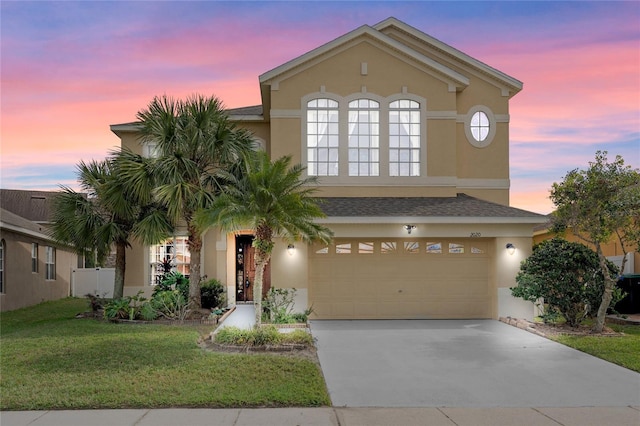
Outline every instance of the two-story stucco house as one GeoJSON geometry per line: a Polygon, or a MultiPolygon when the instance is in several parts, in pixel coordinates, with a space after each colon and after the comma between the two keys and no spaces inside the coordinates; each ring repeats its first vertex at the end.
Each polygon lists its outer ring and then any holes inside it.
{"type": "MultiPolygon", "coordinates": [[[[306,174],[319,177],[319,192],[327,218],[321,220],[336,233],[331,246],[277,243],[270,266],[270,286],[297,289],[297,309],[312,307],[316,319],[382,318],[495,318],[508,315],[532,318],[533,306],[509,295],[521,262],[531,251],[533,226],[547,221],[544,216],[509,207],[509,100],[523,88],[521,82],[392,17],[374,26],[365,25],[259,76],[262,105],[228,110],[234,121],[253,132],[257,141],[274,159],[288,154],[307,167],[306,174]]],[[[230,304],[251,299],[251,231],[232,236],[211,228],[205,235],[202,263],[203,274],[220,279],[227,287],[230,304]]],[[[133,247],[128,256],[126,293],[151,288],[159,261],[169,252],[177,255],[179,269],[189,267],[185,239],[178,235],[166,244],[153,247],[133,247]]],[[[126,146],[143,153],[150,148],[139,144],[136,123],[110,126],[126,146]]]]}

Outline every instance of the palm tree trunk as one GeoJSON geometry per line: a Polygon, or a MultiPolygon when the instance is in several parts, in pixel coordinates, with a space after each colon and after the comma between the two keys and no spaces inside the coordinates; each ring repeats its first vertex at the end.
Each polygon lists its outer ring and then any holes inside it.
{"type": "Polygon", "coordinates": [[[121,241],[116,242],[116,253],[115,272],[114,285],[113,298],[119,298],[123,297],[124,280],[125,276],[126,264],[126,243],[121,241]]]}
{"type": "Polygon", "coordinates": [[[255,273],[253,293],[255,312],[255,319],[257,327],[261,325],[262,311],[262,295],[264,271],[269,260],[270,254],[264,253],[260,250],[256,250],[255,259],[255,273]]]}
{"type": "Polygon", "coordinates": [[[202,307],[201,300],[200,282],[201,274],[201,260],[202,238],[193,225],[189,225],[188,228],[189,232],[188,241],[190,256],[189,285],[189,301],[192,308],[198,309],[202,307]]]}

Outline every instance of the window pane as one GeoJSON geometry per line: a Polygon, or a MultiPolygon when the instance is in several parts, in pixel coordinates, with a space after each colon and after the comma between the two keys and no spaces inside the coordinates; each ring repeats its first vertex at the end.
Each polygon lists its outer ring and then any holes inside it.
{"type": "Polygon", "coordinates": [[[420,116],[419,105],[417,102],[409,100],[401,100],[390,103],[389,120],[389,176],[419,176],[420,172],[420,116]],[[406,149],[396,150],[397,147],[406,149]],[[408,149],[413,148],[416,152],[408,149]]]}
{"type": "Polygon", "coordinates": [[[449,253],[454,254],[460,254],[464,253],[464,246],[463,244],[453,243],[449,243],[449,253]]]}
{"type": "Polygon", "coordinates": [[[307,104],[307,174],[317,176],[324,176],[336,174],[338,169],[337,164],[338,159],[336,155],[335,162],[331,158],[330,152],[321,148],[330,147],[337,147],[339,143],[338,108],[338,102],[325,98],[310,100],[307,104]]]}
{"type": "Polygon", "coordinates": [[[350,254],[351,252],[351,243],[339,243],[341,244],[336,244],[336,253],[339,254],[350,254]]]}
{"type": "Polygon", "coordinates": [[[427,242],[426,245],[426,252],[429,253],[442,253],[442,244],[439,242],[427,242]]]}
{"type": "Polygon", "coordinates": [[[381,245],[381,252],[382,254],[386,254],[395,253],[397,250],[397,243],[395,242],[382,242],[381,245]]]}
{"type": "Polygon", "coordinates": [[[405,242],[404,244],[404,248],[406,253],[414,254],[419,253],[419,243],[417,242],[405,242]]]}
{"type": "Polygon", "coordinates": [[[348,143],[350,148],[348,158],[349,163],[348,168],[350,176],[373,176],[378,174],[378,154],[374,153],[378,144],[379,120],[378,103],[372,100],[366,99],[359,99],[349,102],[349,136],[348,143]]]}
{"type": "Polygon", "coordinates": [[[490,128],[490,124],[488,116],[483,111],[479,111],[474,113],[470,121],[470,129],[472,136],[475,140],[480,142],[485,140],[489,133],[490,128]]]}
{"type": "Polygon", "coordinates": [[[374,250],[374,243],[372,242],[360,242],[359,245],[358,253],[361,254],[373,254],[374,250]]]}

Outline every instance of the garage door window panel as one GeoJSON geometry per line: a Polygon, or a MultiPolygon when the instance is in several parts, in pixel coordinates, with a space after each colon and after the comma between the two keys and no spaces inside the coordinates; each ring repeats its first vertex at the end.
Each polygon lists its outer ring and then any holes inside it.
{"type": "Polygon", "coordinates": [[[420,250],[419,248],[420,246],[419,242],[415,241],[407,241],[409,242],[404,242],[404,249],[405,253],[412,254],[418,254],[420,250]]]}
{"type": "Polygon", "coordinates": [[[440,242],[427,242],[426,245],[426,252],[429,254],[442,254],[442,243],[440,242]]]}
{"type": "Polygon", "coordinates": [[[456,243],[449,243],[449,253],[452,254],[464,254],[465,250],[464,244],[456,243]]]}
{"type": "Polygon", "coordinates": [[[397,242],[384,241],[382,242],[381,243],[381,254],[393,254],[397,253],[397,242]]]}
{"type": "Polygon", "coordinates": [[[336,245],[336,254],[351,254],[352,250],[351,249],[351,243],[339,243],[337,244],[336,245]]]}

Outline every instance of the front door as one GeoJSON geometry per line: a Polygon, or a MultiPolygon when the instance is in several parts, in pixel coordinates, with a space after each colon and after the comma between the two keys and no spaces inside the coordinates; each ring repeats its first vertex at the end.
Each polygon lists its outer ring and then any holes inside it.
{"type": "MultiPolygon", "coordinates": [[[[253,301],[253,296],[255,277],[255,265],[254,261],[255,249],[252,245],[254,237],[251,235],[238,235],[236,239],[236,300],[239,302],[246,302],[253,301]]],[[[262,292],[264,297],[270,288],[270,264],[266,265],[263,280],[263,287],[262,292]]]]}

